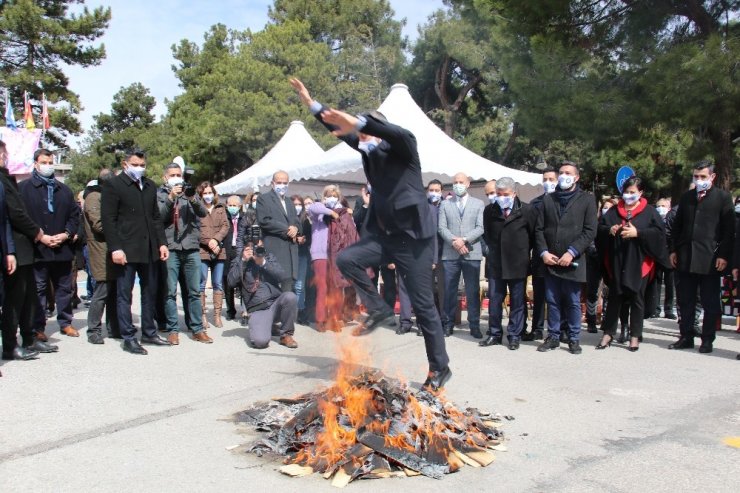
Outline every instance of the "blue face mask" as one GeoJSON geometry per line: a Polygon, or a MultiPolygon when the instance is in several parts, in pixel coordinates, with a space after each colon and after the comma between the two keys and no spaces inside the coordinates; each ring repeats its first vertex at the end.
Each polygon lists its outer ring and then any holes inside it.
{"type": "Polygon", "coordinates": [[[282,197],[283,196],[287,193],[288,189],[288,185],[286,184],[274,184],[274,189],[276,193],[282,197]]]}
{"type": "Polygon", "coordinates": [[[575,181],[575,177],[571,175],[560,174],[558,178],[558,184],[561,190],[568,190],[573,187],[575,181]]]}
{"type": "Polygon", "coordinates": [[[636,203],[639,199],[640,198],[639,194],[635,193],[623,193],[622,198],[626,205],[632,205],[636,203]]]}
{"type": "Polygon", "coordinates": [[[334,197],[327,197],[325,200],[325,204],[327,208],[332,209],[334,209],[338,202],[338,198],[334,197]]]}
{"type": "Polygon", "coordinates": [[[237,206],[228,206],[227,209],[230,215],[232,216],[236,216],[239,212],[240,208],[237,206]]]}
{"type": "Polygon", "coordinates": [[[442,194],[439,192],[433,192],[431,191],[427,193],[428,199],[431,203],[438,203],[441,199],[442,194]]]}
{"type": "Polygon", "coordinates": [[[553,193],[556,189],[558,183],[554,182],[546,181],[548,182],[543,182],[543,186],[544,192],[548,194],[553,193]]]}
{"type": "Polygon", "coordinates": [[[496,196],[496,198],[495,199],[501,209],[502,210],[507,209],[511,209],[513,206],[514,201],[514,197],[510,196],[496,196]]]}

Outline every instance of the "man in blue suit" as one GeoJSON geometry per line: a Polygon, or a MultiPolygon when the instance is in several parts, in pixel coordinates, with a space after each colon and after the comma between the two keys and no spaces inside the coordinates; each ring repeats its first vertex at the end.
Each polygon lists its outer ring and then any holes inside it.
{"type": "Polygon", "coordinates": [[[367,273],[367,268],[385,263],[394,263],[398,273],[404,281],[419,325],[423,331],[430,372],[422,387],[434,391],[444,386],[451,376],[440,317],[434,305],[432,271],[433,259],[433,243],[436,239],[436,228],[429,209],[421,174],[421,168],[415,136],[407,130],[388,122],[378,111],[356,116],[325,107],[312,99],[304,85],[297,79],[290,80],[301,100],[330,131],[361,154],[364,170],[371,188],[371,197],[364,227],[367,233],[360,241],[342,251],[337,260],[337,264],[344,277],[352,282],[363,303],[368,308],[368,317],[354,334],[359,335],[367,334],[379,326],[395,320],[394,314],[378,294],[367,273]]]}

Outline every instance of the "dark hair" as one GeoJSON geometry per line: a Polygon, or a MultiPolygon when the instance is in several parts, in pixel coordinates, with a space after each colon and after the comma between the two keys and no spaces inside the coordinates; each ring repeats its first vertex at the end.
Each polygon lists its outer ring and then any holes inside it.
{"type": "Polygon", "coordinates": [[[125,151],[124,156],[124,160],[128,160],[132,157],[137,157],[141,159],[146,159],[146,155],[144,151],[140,149],[130,149],[125,151]]]}
{"type": "Polygon", "coordinates": [[[0,151],[6,151],[6,145],[1,139],[0,142],[0,151]]]}
{"type": "Polygon", "coordinates": [[[298,200],[302,203],[300,204],[303,205],[303,199],[300,195],[296,194],[295,194],[290,197],[291,202],[295,202],[293,201],[298,200]]]}
{"type": "Polygon", "coordinates": [[[443,189],[443,185],[441,181],[437,179],[433,179],[428,183],[426,188],[428,188],[432,185],[439,185],[441,189],[442,187],[443,189]]]}
{"type": "Polygon", "coordinates": [[[564,166],[571,166],[575,168],[576,169],[576,173],[579,177],[580,175],[580,170],[577,164],[571,161],[567,160],[564,160],[560,163],[559,168],[561,168],[564,166]]]}
{"type": "Polygon", "coordinates": [[[710,173],[714,173],[715,171],[715,165],[712,161],[708,160],[702,160],[694,164],[693,168],[694,170],[709,169],[710,173]]]}
{"type": "Polygon", "coordinates": [[[40,156],[48,156],[53,157],[53,153],[47,149],[42,148],[38,148],[34,153],[33,158],[34,162],[37,161],[40,156]]]}
{"type": "Polygon", "coordinates": [[[218,204],[218,194],[215,189],[213,185],[208,181],[203,181],[197,188],[197,194],[202,198],[204,192],[206,188],[211,188],[213,192],[214,196],[213,203],[211,204],[215,205],[218,204]]]}
{"type": "MultiPolygon", "coordinates": [[[[555,173],[557,176],[558,172],[558,171],[554,168],[550,166],[547,166],[542,172],[543,176],[548,173],[555,173]]],[[[566,164],[565,162],[562,164],[566,164]]]]}
{"type": "Polygon", "coordinates": [[[105,168],[100,169],[98,176],[98,181],[104,181],[114,176],[112,170],[109,168],[105,167],[105,168]]]}
{"type": "Polygon", "coordinates": [[[636,176],[632,176],[623,183],[622,189],[623,191],[630,187],[635,186],[640,192],[644,192],[644,187],[643,180],[636,176]]]}

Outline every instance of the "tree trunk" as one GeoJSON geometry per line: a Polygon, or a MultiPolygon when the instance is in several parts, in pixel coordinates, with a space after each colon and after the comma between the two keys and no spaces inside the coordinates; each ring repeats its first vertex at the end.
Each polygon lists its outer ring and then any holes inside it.
{"type": "Polygon", "coordinates": [[[731,131],[725,128],[723,129],[710,129],[709,135],[713,145],[714,153],[715,170],[716,174],[715,185],[727,191],[731,191],[733,168],[733,157],[731,131]]]}
{"type": "Polygon", "coordinates": [[[507,145],[501,158],[501,164],[508,166],[509,165],[508,161],[513,150],[516,140],[519,135],[519,127],[518,122],[514,121],[512,128],[512,132],[508,140],[507,145]]]}

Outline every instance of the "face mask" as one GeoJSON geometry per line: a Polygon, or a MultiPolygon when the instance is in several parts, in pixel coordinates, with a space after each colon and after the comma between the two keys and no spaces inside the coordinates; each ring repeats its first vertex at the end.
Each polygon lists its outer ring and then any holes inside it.
{"type": "Polygon", "coordinates": [[[174,187],[183,183],[185,181],[180,177],[172,177],[167,180],[167,185],[170,187],[174,187]]]}
{"type": "Polygon", "coordinates": [[[204,201],[208,204],[210,204],[212,203],[214,199],[214,195],[212,194],[204,194],[202,197],[204,201]]]}
{"type": "Polygon", "coordinates": [[[126,169],[127,174],[135,181],[138,181],[145,175],[146,169],[145,167],[139,166],[129,165],[126,169]]]}
{"type": "Polygon", "coordinates": [[[372,189],[372,187],[369,183],[366,185],[366,189],[368,194],[371,193],[372,189]]]}
{"type": "Polygon", "coordinates": [[[695,188],[697,192],[701,192],[706,191],[711,187],[711,180],[700,180],[694,179],[693,182],[695,184],[695,188]]]}
{"type": "Polygon", "coordinates": [[[453,190],[455,194],[459,197],[460,197],[464,196],[467,190],[467,186],[465,184],[457,183],[453,185],[453,190]]]}
{"type": "Polygon", "coordinates": [[[338,198],[334,197],[327,197],[324,202],[327,208],[332,209],[335,207],[338,201],[338,198]]]}
{"type": "Polygon", "coordinates": [[[367,141],[360,141],[358,144],[358,148],[367,154],[371,153],[377,146],[376,142],[372,139],[367,141]]]}
{"type": "Polygon", "coordinates": [[[511,209],[513,206],[514,201],[514,197],[508,196],[496,196],[496,198],[495,199],[501,209],[502,210],[507,209],[511,209]]]}
{"type": "Polygon", "coordinates": [[[668,210],[666,207],[662,206],[658,206],[657,208],[656,206],[656,210],[661,217],[665,217],[667,214],[668,210]]]}
{"type": "Polygon", "coordinates": [[[556,182],[552,182],[548,181],[549,182],[543,182],[543,184],[544,192],[548,194],[552,193],[556,190],[557,184],[556,182]]]}
{"type": "Polygon", "coordinates": [[[274,187],[275,192],[281,196],[284,196],[287,192],[288,188],[288,184],[275,184],[274,187]]]}
{"type": "Polygon", "coordinates": [[[602,208],[601,213],[602,216],[606,215],[607,211],[608,213],[609,208],[602,208]]]}
{"type": "Polygon", "coordinates": [[[257,202],[256,201],[251,203],[252,209],[256,210],[257,206],[257,202]]]}
{"type": "Polygon", "coordinates": [[[496,197],[497,197],[495,193],[494,193],[487,195],[488,198],[490,203],[492,204],[496,202],[496,197]]]}
{"type": "Polygon", "coordinates": [[[235,216],[239,213],[239,209],[241,209],[237,206],[228,206],[227,209],[228,211],[231,216],[235,216]]]}
{"type": "Polygon", "coordinates": [[[740,214],[740,203],[735,205],[735,212],[739,214],[740,214]]]}
{"type": "Polygon", "coordinates": [[[296,213],[297,215],[301,214],[303,207],[300,205],[295,205],[296,213]]]}
{"type": "Polygon", "coordinates": [[[431,203],[436,203],[440,201],[442,196],[441,192],[431,192],[431,191],[427,193],[428,199],[431,203]]]}
{"type": "Polygon", "coordinates": [[[38,173],[45,178],[49,178],[54,175],[54,169],[53,165],[46,164],[42,164],[39,166],[38,173]]]}
{"type": "Polygon", "coordinates": [[[574,185],[575,181],[575,177],[570,175],[561,174],[558,178],[558,184],[561,190],[569,190],[574,185]]]}
{"type": "Polygon", "coordinates": [[[622,197],[626,205],[632,205],[636,203],[640,199],[639,194],[635,193],[623,193],[622,197]]]}

